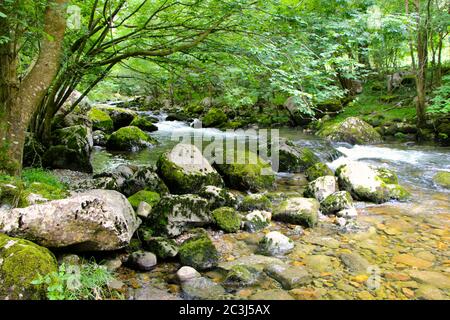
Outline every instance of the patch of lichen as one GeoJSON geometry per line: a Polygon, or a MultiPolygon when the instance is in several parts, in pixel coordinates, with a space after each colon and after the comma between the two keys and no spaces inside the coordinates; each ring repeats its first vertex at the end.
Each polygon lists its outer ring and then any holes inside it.
{"type": "Polygon", "coordinates": [[[240,229],[241,223],[241,218],[233,208],[227,207],[223,207],[215,210],[212,213],[213,220],[217,227],[225,232],[230,233],[236,232],[240,229]]]}
{"type": "Polygon", "coordinates": [[[145,202],[149,204],[149,205],[153,207],[154,206],[160,201],[160,195],[156,192],[151,191],[147,190],[142,190],[138,192],[129,197],[128,200],[134,209],[137,210],[138,207],[141,202],[145,202]]]}
{"type": "Polygon", "coordinates": [[[181,261],[182,265],[190,266],[198,270],[205,270],[210,269],[218,265],[219,256],[218,252],[216,248],[210,239],[205,232],[200,232],[198,234],[183,242],[179,249],[180,263],[181,261]]]}
{"type": "Polygon", "coordinates": [[[144,147],[149,144],[154,145],[159,144],[156,140],[148,135],[137,127],[131,126],[127,126],[129,127],[124,127],[111,134],[107,142],[107,148],[112,150],[123,151],[133,151],[144,147]]]}
{"type": "Polygon", "coordinates": [[[334,175],[333,171],[325,164],[321,162],[318,162],[309,167],[306,171],[305,174],[308,180],[309,181],[313,181],[320,177],[330,175],[334,175]]]}
{"type": "Polygon", "coordinates": [[[170,191],[175,194],[195,193],[199,192],[202,187],[210,185],[221,187],[223,186],[223,181],[219,174],[215,172],[209,172],[205,173],[201,172],[186,172],[184,169],[168,159],[167,153],[161,155],[157,162],[158,173],[163,179],[170,191]]]}
{"type": "Polygon", "coordinates": [[[0,299],[31,299],[35,300],[40,299],[45,299],[46,295],[46,288],[44,284],[36,285],[30,283],[39,277],[57,271],[57,264],[56,259],[52,253],[47,249],[39,246],[29,241],[21,239],[12,238],[0,233],[0,299]]]}
{"type": "Polygon", "coordinates": [[[101,110],[96,108],[92,108],[88,113],[88,117],[92,122],[94,131],[95,130],[100,130],[108,133],[112,132],[114,127],[113,122],[113,121],[107,112],[101,110]]]}

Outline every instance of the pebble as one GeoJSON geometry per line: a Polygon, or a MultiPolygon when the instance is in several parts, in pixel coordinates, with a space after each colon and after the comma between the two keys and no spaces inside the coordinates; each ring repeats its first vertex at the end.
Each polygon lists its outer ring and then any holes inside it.
{"type": "Polygon", "coordinates": [[[128,260],[128,262],[131,266],[132,267],[140,271],[149,271],[153,269],[156,265],[157,264],[157,260],[156,255],[150,252],[140,251],[136,251],[131,254],[128,260]]]}
{"type": "Polygon", "coordinates": [[[199,278],[201,277],[201,275],[198,271],[191,267],[187,266],[183,266],[177,271],[177,275],[178,279],[181,283],[192,279],[199,278]]]}

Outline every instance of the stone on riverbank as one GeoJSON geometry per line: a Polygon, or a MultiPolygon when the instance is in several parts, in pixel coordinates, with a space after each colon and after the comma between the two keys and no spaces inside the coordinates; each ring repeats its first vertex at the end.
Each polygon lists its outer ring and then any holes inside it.
{"type": "Polygon", "coordinates": [[[156,265],[157,264],[157,260],[156,255],[150,252],[142,251],[138,251],[134,252],[129,256],[128,263],[130,267],[139,271],[149,271],[153,269],[156,265]]]}
{"type": "Polygon", "coordinates": [[[244,197],[242,201],[239,206],[239,210],[242,211],[265,210],[270,210],[272,206],[272,204],[269,198],[263,194],[252,194],[244,197]]]}
{"type": "Polygon", "coordinates": [[[142,190],[129,197],[128,200],[134,209],[137,210],[142,201],[153,207],[160,201],[160,195],[157,193],[152,191],[142,190]]]}
{"type": "Polygon", "coordinates": [[[158,258],[165,259],[177,257],[179,248],[177,244],[174,240],[162,237],[143,237],[142,241],[145,248],[151,252],[153,252],[158,258]]]}
{"type": "Polygon", "coordinates": [[[331,214],[335,214],[341,210],[350,209],[353,207],[353,201],[351,196],[348,191],[338,191],[326,197],[320,204],[320,206],[322,213],[327,215],[331,214]]]}
{"type": "Polygon", "coordinates": [[[153,209],[145,224],[150,225],[157,235],[165,235],[171,237],[175,237],[192,228],[203,226],[212,223],[212,219],[208,201],[196,195],[188,194],[184,195],[169,195],[163,196],[156,206],[153,209]]]}
{"type": "Polygon", "coordinates": [[[265,267],[264,271],[267,275],[281,283],[282,287],[286,290],[290,290],[298,287],[302,287],[308,284],[312,281],[312,277],[304,267],[298,266],[291,266],[283,264],[276,264],[265,267]]]}
{"type": "Polygon", "coordinates": [[[213,268],[218,265],[219,255],[217,250],[213,243],[207,234],[203,231],[193,236],[182,243],[179,249],[180,262],[184,265],[193,267],[198,270],[205,270],[213,268]]]}
{"type": "Polygon", "coordinates": [[[199,191],[198,195],[208,200],[209,201],[211,210],[213,210],[222,207],[236,207],[237,201],[236,196],[232,193],[226,189],[214,186],[205,186],[199,191]]]}
{"type": "Polygon", "coordinates": [[[113,131],[114,127],[113,121],[109,115],[108,113],[96,108],[92,108],[88,113],[88,118],[92,121],[93,129],[94,130],[99,130],[106,133],[110,133],[113,131]]]}
{"type": "Polygon", "coordinates": [[[24,208],[14,209],[0,216],[0,231],[12,235],[32,240],[43,246],[56,248],[69,247],[74,251],[93,251],[114,250],[126,247],[140,223],[127,199],[120,193],[110,190],[93,190],[78,194],[66,199],[52,201],[24,208]]]}
{"type": "Polygon", "coordinates": [[[117,130],[123,127],[129,126],[133,120],[137,115],[137,113],[131,110],[117,107],[108,105],[98,105],[93,108],[94,110],[99,110],[105,112],[103,113],[107,113],[112,120],[114,126],[114,130],[117,130]]]}
{"type": "Polygon", "coordinates": [[[304,192],[304,196],[308,198],[315,198],[320,202],[324,200],[325,198],[339,190],[338,187],[337,178],[333,176],[324,176],[319,178],[309,183],[304,192]]]}
{"type": "Polygon", "coordinates": [[[249,232],[256,232],[265,228],[269,226],[270,224],[271,219],[272,215],[270,212],[266,211],[254,210],[247,214],[244,218],[244,229],[249,232]]]}
{"type": "Polygon", "coordinates": [[[183,144],[179,143],[171,151],[161,155],[157,163],[158,173],[169,188],[171,192],[176,194],[193,193],[199,192],[201,188],[210,185],[219,187],[223,187],[223,180],[217,172],[209,163],[207,159],[203,156],[201,151],[195,145],[183,144]]]}
{"type": "Polygon", "coordinates": [[[35,285],[30,282],[37,280],[40,275],[44,276],[50,273],[57,271],[57,262],[53,254],[47,249],[39,246],[27,240],[9,237],[0,233],[0,300],[37,300],[46,298],[46,286],[42,284],[40,285],[35,285]]]}
{"type": "Polygon", "coordinates": [[[224,288],[220,285],[207,278],[203,277],[198,277],[200,278],[195,278],[182,282],[182,295],[184,299],[191,300],[217,300],[222,298],[226,293],[224,288]]]}
{"type": "Polygon", "coordinates": [[[234,208],[226,207],[223,207],[216,209],[212,212],[212,216],[213,220],[217,227],[227,233],[232,233],[236,232],[240,229],[241,223],[241,219],[234,208]]]}
{"type": "Polygon", "coordinates": [[[333,176],[334,174],[332,170],[325,164],[321,162],[318,162],[308,168],[305,173],[307,180],[311,182],[315,180],[320,177],[327,176],[333,176]]]}

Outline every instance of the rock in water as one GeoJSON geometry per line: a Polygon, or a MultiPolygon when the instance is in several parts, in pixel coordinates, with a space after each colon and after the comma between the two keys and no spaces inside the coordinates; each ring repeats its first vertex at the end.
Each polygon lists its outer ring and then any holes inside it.
{"type": "Polygon", "coordinates": [[[284,201],[275,209],[273,215],[273,219],[276,220],[288,223],[312,227],[316,226],[318,222],[319,207],[320,207],[319,203],[316,199],[296,197],[297,198],[291,198],[284,201]]]}
{"type": "Polygon", "coordinates": [[[326,197],[320,204],[322,213],[325,214],[334,214],[340,211],[347,209],[351,209],[353,206],[353,201],[351,196],[349,192],[345,191],[338,191],[326,197]]]}
{"type": "Polygon", "coordinates": [[[337,178],[333,176],[324,176],[319,178],[309,183],[305,191],[304,192],[304,196],[310,198],[316,198],[320,202],[330,195],[334,193],[338,190],[337,178]]]}
{"type": "Polygon", "coordinates": [[[304,267],[296,266],[292,266],[281,264],[276,264],[267,266],[264,270],[269,276],[281,283],[282,287],[287,290],[295,288],[304,286],[308,284],[312,281],[312,277],[304,267]]]}
{"type": "Polygon", "coordinates": [[[254,210],[246,215],[244,218],[244,229],[249,232],[255,232],[265,228],[269,226],[270,224],[271,219],[272,215],[270,212],[266,211],[254,210]]]}
{"type": "Polygon", "coordinates": [[[219,187],[223,187],[223,180],[217,172],[209,163],[207,159],[203,156],[201,151],[195,145],[183,144],[179,143],[171,151],[162,155],[158,160],[157,165],[159,174],[169,188],[172,193],[178,194],[195,193],[199,192],[201,188],[210,185],[219,187]]]}
{"type": "Polygon", "coordinates": [[[6,300],[29,299],[46,299],[46,289],[45,285],[35,285],[31,283],[34,280],[38,279],[39,275],[44,276],[50,273],[57,271],[57,262],[53,254],[47,249],[39,246],[29,241],[21,239],[12,238],[0,233],[0,300],[6,300]]]}
{"type": "Polygon", "coordinates": [[[225,295],[225,291],[223,287],[209,279],[204,277],[191,279],[183,282],[182,283],[183,298],[190,300],[212,300],[221,299],[225,295]]]}
{"type": "Polygon", "coordinates": [[[316,163],[320,162],[320,160],[309,148],[297,146],[290,141],[282,139],[279,146],[279,171],[283,172],[287,172],[296,173],[303,172],[310,167],[316,163]]]}
{"type": "Polygon", "coordinates": [[[259,243],[258,248],[258,252],[263,255],[274,256],[283,255],[291,251],[294,247],[293,241],[279,232],[275,231],[267,233],[259,243]]]}
{"type": "Polygon", "coordinates": [[[219,255],[217,250],[215,246],[205,231],[203,231],[183,242],[179,249],[180,262],[184,265],[190,266],[198,270],[205,270],[210,269],[218,265],[219,255]]]}
{"type": "Polygon", "coordinates": [[[328,139],[333,141],[346,142],[352,144],[373,144],[382,142],[381,136],[371,125],[360,119],[356,117],[349,117],[342,122],[337,124],[330,127],[327,127],[319,131],[318,134],[328,139]]]}
{"type": "Polygon", "coordinates": [[[121,128],[110,135],[107,141],[106,146],[108,150],[123,151],[136,151],[159,144],[156,140],[148,135],[143,131],[137,127],[131,126],[121,128]]]}
{"type": "Polygon", "coordinates": [[[91,190],[66,199],[58,200],[23,208],[14,209],[0,216],[0,231],[10,235],[30,239],[41,245],[47,247],[60,248],[70,246],[72,251],[93,251],[114,250],[122,248],[128,245],[132,236],[140,224],[140,220],[136,216],[133,209],[125,197],[116,191],[108,190],[91,190]]]}
{"type": "Polygon", "coordinates": [[[156,265],[157,264],[157,260],[156,255],[150,252],[141,251],[137,251],[132,253],[129,257],[128,262],[131,267],[137,270],[144,271],[149,271],[153,269],[156,265]]]}
{"type": "Polygon", "coordinates": [[[380,177],[378,172],[367,165],[363,163],[351,161],[336,169],[336,175],[338,179],[339,186],[344,190],[349,191],[353,197],[359,200],[368,201],[379,203],[385,202],[391,199],[396,199],[401,200],[406,198],[410,195],[404,188],[397,184],[388,184],[384,181],[386,177],[380,177]]]}
{"type": "Polygon", "coordinates": [[[178,279],[181,283],[186,281],[201,277],[201,275],[198,271],[191,267],[187,266],[183,266],[177,271],[177,275],[178,279]]]}
{"type": "Polygon", "coordinates": [[[157,205],[153,209],[146,222],[158,235],[165,235],[171,237],[175,237],[192,228],[204,226],[212,222],[208,201],[196,195],[188,194],[183,195],[169,195],[163,196],[157,205]]]}

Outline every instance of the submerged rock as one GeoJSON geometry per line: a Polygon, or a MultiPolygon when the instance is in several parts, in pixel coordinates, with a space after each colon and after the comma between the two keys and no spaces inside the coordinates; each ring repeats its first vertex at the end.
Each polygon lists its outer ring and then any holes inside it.
{"type": "Polygon", "coordinates": [[[434,174],[433,180],[436,184],[444,188],[450,189],[450,172],[440,171],[442,172],[438,172],[435,176],[434,174]]]}
{"type": "Polygon", "coordinates": [[[235,287],[239,287],[252,285],[256,283],[259,275],[259,271],[252,267],[241,265],[238,265],[231,267],[224,281],[227,286],[235,287]]]}
{"type": "Polygon", "coordinates": [[[294,298],[287,292],[283,290],[279,289],[273,289],[269,290],[264,290],[256,293],[249,298],[251,300],[294,300],[294,298]]]}
{"type": "Polygon", "coordinates": [[[53,254],[47,249],[39,246],[27,240],[9,237],[0,233],[0,300],[37,300],[46,298],[47,289],[45,284],[35,285],[31,283],[40,277],[57,271],[57,261],[53,254]]]}
{"type": "Polygon", "coordinates": [[[342,122],[323,129],[318,132],[319,135],[333,141],[346,142],[352,144],[373,144],[382,142],[381,136],[371,125],[360,119],[356,117],[349,117],[342,122]]]}
{"type": "Polygon", "coordinates": [[[156,206],[153,209],[146,223],[159,235],[166,235],[170,237],[175,237],[192,228],[203,226],[212,223],[212,218],[210,212],[208,201],[196,195],[187,194],[185,195],[169,195],[163,196],[156,206]]]}
{"type": "Polygon", "coordinates": [[[226,207],[220,207],[222,208],[215,209],[212,213],[212,217],[214,222],[218,228],[228,233],[236,232],[240,229],[241,223],[241,219],[234,208],[226,207]]]}
{"type": "Polygon", "coordinates": [[[325,176],[317,178],[315,181],[310,182],[304,192],[304,196],[310,198],[315,198],[320,202],[324,200],[325,198],[339,190],[338,187],[337,178],[333,176],[325,176]]]}
{"type": "Polygon", "coordinates": [[[277,231],[272,231],[265,235],[259,243],[258,246],[258,253],[265,255],[272,256],[284,255],[289,252],[294,248],[294,244],[292,240],[277,231]]]}
{"type": "Polygon", "coordinates": [[[135,151],[151,146],[158,144],[156,140],[145,133],[145,132],[138,128],[133,126],[126,126],[128,127],[123,127],[111,134],[108,139],[106,147],[110,150],[121,151],[135,151]]]}
{"type": "Polygon", "coordinates": [[[150,252],[141,251],[137,251],[135,252],[134,252],[129,256],[128,263],[131,267],[137,270],[142,271],[149,271],[153,269],[156,265],[157,264],[157,260],[156,255],[150,252]]]}
{"type": "Polygon", "coordinates": [[[222,298],[225,294],[225,289],[220,285],[205,277],[201,277],[199,278],[195,278],[182,282],[182,295],[184,299],[191,300],[217,300],[222,298]]]}
{"type": "Polygon", "coordinates": [[[267,266],[264,270],[269,276],[281,283],[282,287],[286,290],[288,290],[299,287],[302,287],[308,284],[312,281],[312,277],[304,267],[296,266],[291,266],[284,264],[275,264],[273,265],[267,266]]]}
{"type": "Polygon", "coordinates": [[[108,190],[93,190],[78,194],[66,199],[52,201],[23,208],[14,209],[0,216],[0,230],[10,235],[30,239],[43,246],[56,248],[69,247],[74,251],[98,251],[119,249],[128,245],[132,236],[140,224],[140,220],[136,216],[133,209],[125,197],[116,191],[108,190]]]}
{"type": "Polygon", "coordinates": [[[284,201],[275,209],[273,215],[273,219],[284,222],[293,224],[302,225],[309,227],[313,227],[317,225],[318,221],[319,208],[320,206],[318,201],[314,199],[310,198],[305,198],[297,197],[295,198],[291,198],[284,201]]]}
{"type": "Polygon", "coordinates": [[[193,267],[198,270],[205,270],[210,269],[218,265],[219,255],[217,250],[213,243],[209,237],[205,232],[200,232],[196,235],[195,235],[182,243],[179,249],[180,262],[184,265],[193,267]]]}
{"type": "Polygon", "coordinates": [[[223,187],[223,180],[217,172],[209,163],[207,159],[203,156],[201,151],[195,145],[183,144],[179,143],[171,151],[161,155],[157,162],[158,172],[161,177],[167,185],[172,193],[178,194],[193,193],[197,193],[203,187],[211,185],[219,187],[223,187]]]}

